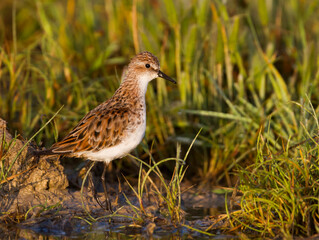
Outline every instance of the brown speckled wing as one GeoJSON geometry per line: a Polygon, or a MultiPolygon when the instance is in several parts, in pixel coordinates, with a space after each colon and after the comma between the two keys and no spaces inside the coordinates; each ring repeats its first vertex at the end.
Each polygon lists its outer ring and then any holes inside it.
{"type": "Polygon", "coordinates": [[[121,142],[131,125],[132,111],[128,106],[120,106],[104,103],[99,106],[88,113],[68,135],[61,141],[53,145],[51,149],[53,153],[62,154],[70,154],[85,151],[98,151],[105,148],[114,146],[121,142]]]}

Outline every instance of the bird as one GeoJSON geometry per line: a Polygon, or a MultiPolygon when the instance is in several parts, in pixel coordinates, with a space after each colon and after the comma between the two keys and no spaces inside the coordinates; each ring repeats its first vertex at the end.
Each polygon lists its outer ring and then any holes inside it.
{"type": "MultiPolygon", "coordinates": [[[[60,155],[68,157],[83,158],[93,161],[104,162],[104,168],[101,178],[106,200],[106,205],[105,209],[112,212],[112,207],[109,199],[105,182],[105,175],[108,164],[114,160],[124,157],[137,147],[144,137],[146,128],[146,103],[145,99],[148,83],[157,77],[162,78],[176,84],[175,80],[164,73],[160,69],[160,64],[158,58],[147,50],[138,54],[130,60],[119,87],[115,92],[113,96],[87,113],[71,131],[61,140],[52,145],[49,149],[36,151],[35,155],[60,155]]],[[[96,200],[102,208],[102,205],[99,200],[95,197],[96,200]]]]}

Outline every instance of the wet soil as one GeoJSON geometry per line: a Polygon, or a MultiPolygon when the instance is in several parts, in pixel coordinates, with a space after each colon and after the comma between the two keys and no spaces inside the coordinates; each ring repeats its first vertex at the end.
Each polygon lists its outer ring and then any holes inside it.
{"type": "MultiPolygon", "coordinates": [[[[24,148],[26,141],[19,138],[14,138],[6,128],[6,122],[0,119],[0,137],[3,143],[0,149],[0,155],[4,169],[8,170],[7,178],[0,183],[0,239],[15,238],[36,239],[40,236],[52,237],[88,239],[99,237],[112,237],[134,236],[140,238],[159,238],[164,239],[196,237],[208,238],[214,236],[202,234],[198,230],[215,234],[219,238],[232,238],[232,236],[223,235],[222,229],[226,228],[228,224],[225,220],[225,201],[224,194],[220,195],[214,193],[210,190],[201,190],[184,182],[182,186],[182,205],[180,211],[181,220],[172,219],[166,203],[152,188],[152,183],[147,186],[141,202],[131,188],[123,179],[108,186],[114,213],[107,211],[101,207],[93,196],[91,189],[86,183],[81,193],[81,187],[86,167],[76,171],[74,167],[65,169],[58,157],[34,157],[32,153],[34,149],[33,145],[28,145],[24,148]]],[[[98,191],[98,197],[103,203],[105,200],[99,179],[95,177],[95,187],[98,191]]]]}
{"type": "MultiPolygon", "coordinates": [[[[64,195],[69,196],[73,196],[72,199],[61,198],[59,195],[55,195],[59,201],[53,205],[47,205],[47,208],[41,205],[33,205],[32,210],[7,215],[1,219],[0,230],[0,238],[8,237],[15,238],[18,236],[29,239],[30,238],[25,236],[36,236],[41,235],[48,236],[80,238],[96,234],[100,235],[118,233],[133,236],[154,236],[162,238],[173,236],[184,237],[188,236],[207,237],[211,237],[187,228],[192,227],[201,230],[211,229],[210,232],[218,235],[223,233],[218,228],[224,227],[225,223],[220,217],[212,217],[221,214],[216,212],[215,205],[211,208],[185,208],[184,217],[181,223],[172,223],[165,206],[158,206],[157,202],[149,203],[145,203],[145,215],[140,212],[137,215],[121,195],[117,196],[112,196],[112,204],[117,197],[119,202],[112,207],[117,210],[115,214],[111,216],[110,213],[104,210],[90,197],[84,198],[87,210],[82,206],[81,197],[78,191],[71,192],[69,191],[64,195]],[[21,220],[17,219],[17,215],[21,215],[21,220]],[[216,215],[209,215],[213,212],[216,215]],[[92,220],[91,216],[96,219],[92,220]],[[143,215],[139,218],[139,214],[143,215]]],[[[129,199],[133,205],[139,207],[139,204],[135,196],[128,196],[129,199]]],[[[184,202],[190,203],[192,199],[185,199],[184,202]]],[[[102,193],[98,195],[103,199],[102,193]]],[[[51,196],[52,201],[55,198],[51,196]]]]}

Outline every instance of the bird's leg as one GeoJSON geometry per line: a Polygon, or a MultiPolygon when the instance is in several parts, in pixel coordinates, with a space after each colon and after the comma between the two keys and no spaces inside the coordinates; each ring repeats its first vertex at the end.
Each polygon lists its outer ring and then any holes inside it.
{"type": "Polygon", "coordinates": [[[108,163],[104,163],[104,168],[101,178],[104,191],[106,204],[106,209],[110,211],[112,214],[113,212],[112,208],[111,203],[108,196],[107,188],[105,180],[106,168],[107,170],[108,163]]]}
{"type": "Polygon", "coordinates": [[[101,207],[102,208],[104,208],[102,204],[97,195],[97,190],[96,192],[95,185],[93,179],[92,171],[90,171],[89,176],[89,182],[91,186],[91,190],[94,198],[96,201],[101,207]]]}

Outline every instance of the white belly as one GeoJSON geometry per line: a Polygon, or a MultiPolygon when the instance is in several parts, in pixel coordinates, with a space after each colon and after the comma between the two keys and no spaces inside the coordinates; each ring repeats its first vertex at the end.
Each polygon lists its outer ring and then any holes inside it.
{"type": "Polygon", "coordinates": [[[142,140],[144,136],[146,127],[146,120],[145,118],[142,124],[141,124],[134,130],[119,144],[115,146],[107,148],[101,150],[96,152],[92,152],[86,151],[77,153],[78,156],[88,158],[89,160],[96,161],[103,161],[107,163],[111,162],[112,160],[120,158],[125,156],[130,152],[137,147],[142,140]]]}

